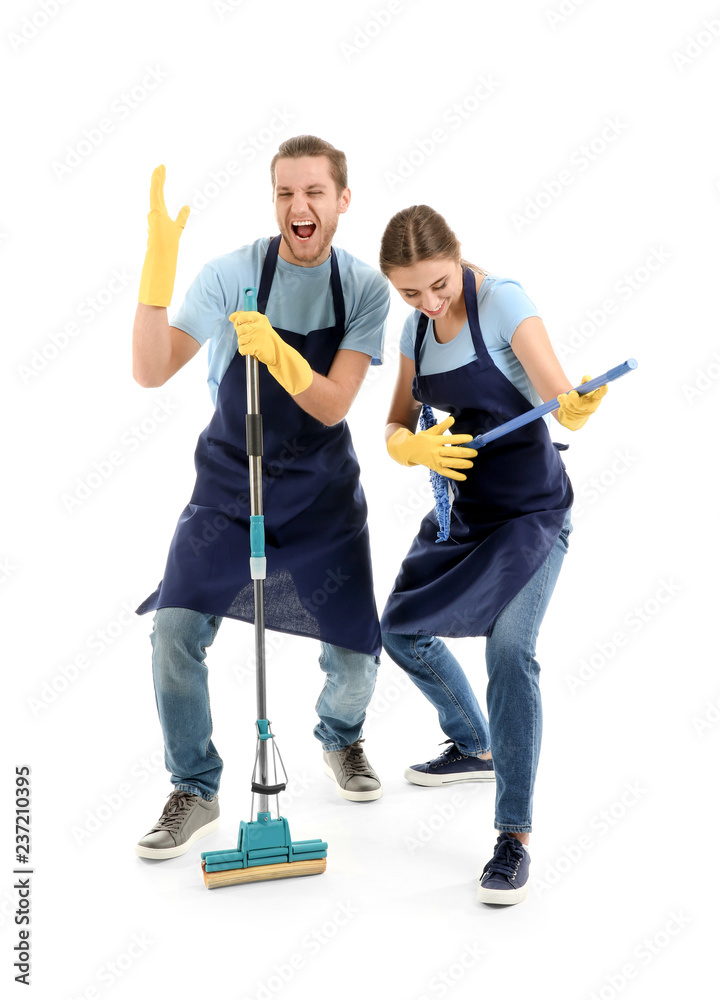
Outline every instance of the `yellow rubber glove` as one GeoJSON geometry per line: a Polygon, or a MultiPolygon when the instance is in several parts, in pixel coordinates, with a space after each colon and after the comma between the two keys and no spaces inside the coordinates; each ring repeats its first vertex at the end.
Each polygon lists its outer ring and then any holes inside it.
{"type": "Polygon", "coordinates": [[[166,167],[162,165],[154,170],[151,181],[150,202],[150,211],[148,215],[148,239],[147,250],[140,282],[139,301],[144,304],[158,306],[169,306],[171,301],[176,271],[179,241],[191,208],[185,204],[174,221],[170,218],[165,205],[163,192],[166,167]]]}
{"type": "MultiPolygon", "coordinates": [[[[561,424],[569,429],[574,430],[580,429],[586,422],[590,415],[596,411],[608,390],[608,386],[604,385],[593,391],[582,396],[575,390],[561,394],[557,398],[560,404],[558,419],[561,424]]],[[[585,383],[591,380],[590,375],[585,375],[580,382],[585,383]]]]}
{"type": "Polygon", "coordinates": [[[444,421],[416,434],[403,427],[394,432],[387,442],[387,449],[391,457],[401,465],[410,466],[421,464],[446,477],[460,481],[466,480],[466,475],[451,470],[472,467],[473,463],[467,459],[477,457],[477,450],[457,446],[472,441],[472,435],[462,434],[444,435],[444,431],[454,423],[454,417],[448,416],[444,421]]]}
{"type": "Polygon", "coordinates": [[[305,358],[278,335],[264,314],[250,311],[240,311],[230,315],[229,319],[234,324],[238,339],[238,350],[243,355],[252,355],[267,366],[268,370],[285,390],[292,395],[296,395],[309,387],[313,379],[313,371],[305,358]]]}

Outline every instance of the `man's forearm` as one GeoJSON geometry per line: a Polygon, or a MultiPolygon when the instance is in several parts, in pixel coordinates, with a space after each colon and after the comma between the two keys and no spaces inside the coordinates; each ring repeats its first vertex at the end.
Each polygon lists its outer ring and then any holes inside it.
{"type": "Polygon", "coordinates": [[[371,360],[369,356],[352,350],[343,350],[338,352],[327,377],[313,371],[313,380],[308,388],[292,397],[303,410],[328,426],[338,423],[346,416],[362,384],[371,360]]]}
{"type": "Polygon", "coordinates": [[[331,426],[341,421],[346,415],[354,398],[355,393],[348,392],[347,388],[313,371],[313,381],[307,389],[293,396],[293,398],[303,410],[311,415],[327,426],[331,426]]]}
{"type": "Polygon", "coordinates": [[[136,311],[132,342],[132,369],[133,377],[142,387],[156,387],[161,385],[167,380],[172,358],[172,342],[166,307],[146,305],[139,302],[136,311]]]}

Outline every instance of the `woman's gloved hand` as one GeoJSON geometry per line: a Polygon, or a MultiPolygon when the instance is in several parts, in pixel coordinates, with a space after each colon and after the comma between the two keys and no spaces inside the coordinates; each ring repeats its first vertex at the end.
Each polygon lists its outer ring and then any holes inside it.
{"type": "MultiPolygon", "coordinates": [[[[580,429],[586,422],[590,415],[596,411],[608,390],[608,386],[604,385],[595,390],[584,395],[580,395],[576,390],[561,394],[557,398],[560,405],[558,413],[558,419],[561,424],[569,429],[574,430],[580,429]]],[[[584,375],[581,381],[585,383],[591,380],[590,375],[584,375]]]]}
{"type": "Polygon", "coordinates": [[[139,301],[144,304],[158,306],[169,306],[171,301],[176,271],[179,243],[180,238],[191,208],[185,204],[174,221],[170,218],[165,205],[163,192],[166,168],[162,165],[154,170],[151,181],[150,200],[150,211],[148,215],[148,244],[140,282],[139,301]]]}
{"type": "Polygon", "coordinates": [[[235,327],[238,339],[238,350],[243,355],[251,355],[264,364],[283,388],[292,395],[296,395],[309,387],[313,379],[313,371],[305,358],[278,335],[264,314],[250,311],[239,311],[230,315],[229,319],[235,327]]]}
{"type": "Polygon", "coordinates": [[[451,470],[457,469],[471,468],[473,464],[469,459],[477,457],[477,450],[457,446],[472,441],[472,435],[466,434],[444,435],[444,431],[454,423],[454,417],[448,416],[444,421],[416,434],[403,427],[394,432],[387,442],[387,449],[391,457],[401,465],[410,466],[421,464],[446,477],[460,481],[467,479],[466,475],[451,470]]]}

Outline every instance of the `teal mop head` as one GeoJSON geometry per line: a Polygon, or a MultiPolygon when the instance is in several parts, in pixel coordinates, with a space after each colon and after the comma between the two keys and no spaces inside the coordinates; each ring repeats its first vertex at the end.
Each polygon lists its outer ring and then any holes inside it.
{"type": "MultiPolygon", "coordinates": [[[[327,843],[319,839],[292,842],[287,819],[279,815],[279,808],[277,818],[273,819],[269,811],[258,811],[256,821],[241,821],[236,851],[232,849],[205,852],[201,853],[203,878],[207,889],[242,883],[323,873],[326,869],[327,843]]],[[[286,788],[287,776],[267,720],[257,720],[258,748],[252,782],[251,816],[254,810],[254,795],[259,794],[265,802],[268,796],[277,796],[286,788]],[[275,783],[271,785],[257,779],[261,743],[272,740],[274,779],[275,783]],[[278,782],[276,751],[285,780],[278,782]]]]}

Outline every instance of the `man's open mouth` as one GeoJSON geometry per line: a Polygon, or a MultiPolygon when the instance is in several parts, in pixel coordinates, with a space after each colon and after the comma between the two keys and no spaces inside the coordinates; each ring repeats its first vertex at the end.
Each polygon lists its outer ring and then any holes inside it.
{"type": "Polygon", "coordinates": [[[291,224],[294,235],[301,241],[305,241],[311,238],[314,233],[316,228],[316,224],[310,220],[302,220],[291,224]]]}

